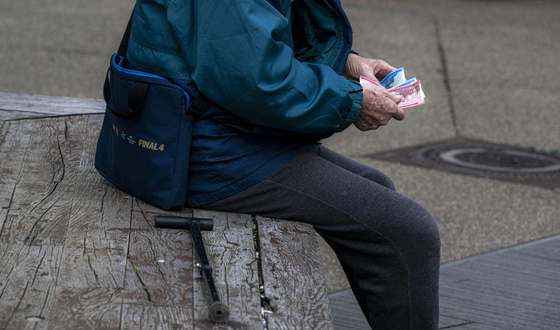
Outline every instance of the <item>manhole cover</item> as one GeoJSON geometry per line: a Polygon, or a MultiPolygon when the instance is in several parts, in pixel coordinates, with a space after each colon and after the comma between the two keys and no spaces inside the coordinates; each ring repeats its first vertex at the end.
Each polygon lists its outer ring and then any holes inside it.
{"type": "Polygon", "coordinates": [[[394,150],[375,154],[369,157],[377,159],[402,163],[481,177],[504,180],[550,188],[560,187],[560,155],[556,152],[544,152],[536,150],[469,140],[459,140],[455,139],[424,146],[394,150]]]}

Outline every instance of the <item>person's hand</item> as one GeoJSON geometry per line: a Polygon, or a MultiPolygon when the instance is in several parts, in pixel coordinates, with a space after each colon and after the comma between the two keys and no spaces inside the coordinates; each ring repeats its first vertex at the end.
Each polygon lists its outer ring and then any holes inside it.
{"type": "Polygon", "coordinates": [[[380,85],[376,85],[372,83],[363,83],[363,96],[362,107],[359,115],[354,124],[360,131],[374,130],[383,125],[386,125],[391,118],[394,118],[398,120],[403,120],[405,115],[404,110],[397,105],[401,100],[401,96],[395,95],[388,92],[385,88],[380,85]]]}
{"type": "MultiPolygon", "coordinates": [[[[397,104],[401,101],[401,97],[390,93],[382,86],[368,83],[362,84],[363,90],[363,98],[361,111],[354,124],[360,131],[375,130],[381,126],[386,125],[391,118],[399,120],[403,120],[405,115],[403,110],[397,104]]],[[[351,52],[348,57],[343,75],[346,79],[359,80],[361,75],[366,77],[377,83],[396,68],[381,60],[364,58],[351,52]]]]}
{"type": "Polygon", "coordinates": [[[382,60],[365,58],[360,56],[353,53],[350,53],[348,57],[343,75],[346,78],[350,80],[359,80],[360,76],[366,77],[374,81],[378,82],[391,72],[397,69],[382,60]]]}

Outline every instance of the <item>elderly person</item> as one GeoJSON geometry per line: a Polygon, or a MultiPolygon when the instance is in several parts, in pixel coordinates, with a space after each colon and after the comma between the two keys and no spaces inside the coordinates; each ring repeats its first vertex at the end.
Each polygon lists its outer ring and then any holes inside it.
{"type": "Polygon", "coordinates": [[[319,141],[354,124],[361,131],[375,130],[393,118],[403,120],[404,112],[398,105],[400,99],[384,90],[373,90],[361,86],[358,80],[361,75],[377,81],[396,69],[383,61],[363,58],[351,51],[352,35],[350,24],[338,0],[166,0],[138,0],[132,22],[132,32],[128,47],[127,59],[138,69],[164,76],[195,96],[202,94],[213,103],[210,109],[195,118],[187,194],[185,206],[261,215],[309,223],[336,252],[359,304],[373,329],[437,329],[438,315],[439,232],[432,216],[420,205],[395,191],[392,181],[380,171],[340,155],[320,145],[319,141]]]}

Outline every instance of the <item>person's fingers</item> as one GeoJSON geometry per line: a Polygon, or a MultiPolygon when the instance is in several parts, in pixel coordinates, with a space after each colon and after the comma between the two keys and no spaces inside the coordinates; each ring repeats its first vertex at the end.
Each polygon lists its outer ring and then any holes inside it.
{"type": "Polygon", "coordinates": [[[396,112],[394,113],[392,117],[397,120],[401,121],[402,120],[405,118],[405,113],[403,109],[397,106],[396,112]]]}
{"type": "Polygon", "coordinates": [[[377,61],[375,65],[376,69],[375,73],[377,77],[381,79],[383,78],[390,73],[396,70],[398,70],[397,69],[386,62],[382,60],[375,60],[377,61]]]}
{"type": "Polygon", "coordinates": [[[390,100],[394,102],[390,107],[391,107],[391,111],[390,112],[393,118],[394,118],[399,121],[404,119],[405,115],[404,110],[397,105],[401,102],[402,98],[400,95],[396,95],[388,92],[388,96],[390,100]]]}

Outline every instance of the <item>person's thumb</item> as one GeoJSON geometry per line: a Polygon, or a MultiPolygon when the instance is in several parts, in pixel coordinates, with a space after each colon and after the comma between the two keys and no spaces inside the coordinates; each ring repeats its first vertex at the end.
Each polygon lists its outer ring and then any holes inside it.
{"type": "Polygon", "coordinates": [[[401,102],[402,98],[400,95],[398,95],[388,92],[390,99],[394,101],[397,105],[398,104],[401,102]]]}
{"type": "Polygon", "coordinates": [[[372,69],[366,66],[367,67],[363,67],[361,71],[362,74],[361,75],[369,79],[378,84],[379,84],[379,81],[375,75],[372,69]]]}

